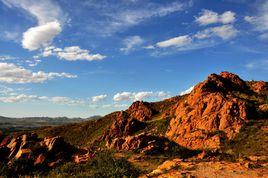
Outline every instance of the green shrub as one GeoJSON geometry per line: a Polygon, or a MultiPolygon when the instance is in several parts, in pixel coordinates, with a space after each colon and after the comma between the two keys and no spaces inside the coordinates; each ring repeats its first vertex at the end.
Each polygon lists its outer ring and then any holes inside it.
{"type": "Polygon", "coordinates": [[[82,164],[78,165],[73,163],[67,163],[52,171],[50,173],[48,176],[49,177],[92,177],[96,178],[109,177],[119,178],[124,177],[138,177],[139,173],[140,172],[136,169],[124,158],[117,159],[112,156],[113,154],[109,151],[104,151],[106,152],[101,152],[97,154],[96,155],[93,159],[89,160],[86,164],[82,164]]]}

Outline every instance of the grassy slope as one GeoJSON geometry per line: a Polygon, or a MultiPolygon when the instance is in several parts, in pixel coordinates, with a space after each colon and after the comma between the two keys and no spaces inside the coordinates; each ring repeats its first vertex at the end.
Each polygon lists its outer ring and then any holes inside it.
{"type": "Polygon", "coordinates": [[[61,136],[68,142],[73,145],[80,146],[90,146],[92,142],[100,137],[101,135],[112,122],[116,114],[116,112],[109,114],[99,119],[82,122],[81,123],[71,124],[55,127],[49,127],[40,129],[36,131],[40,137],[51,136],[61,136]]]}
{"type": "Polygon", "coordinates": [[[261,156],[265,155],[268,156],[268,120],[266,119],[267,120],[262,120],[252,121],[248,122],[241,130],[240,132],[235,139],[231,141],[226,143],[227,144],[223,147],[223,151],[234,156],[236,158],[246,157],[253,156],[261,156]]]}
{"type": "MultiPolygon", "coordinates": [[[[268,92],[259,93],[259,94],[251,92],[234,92],[233,94],[237,97],[244,100],[248,102],[257,109],[251,119],[244,126],[240,131],[240,132],[233,140],[226,142],[222,149],[226,153],[233,155],[237,160],[237,158],[253,156],[259,156],[263,155],[268,156],[268,112],[259,110],[258,107],[259,105],[268,104],[268,92]]],[[[250,87],[255,82],[246,82],[250,87]]]]}
{"type": "MultiPolygon", "coordinates": [[[[62,136],[65,140],[73,145],[80,146],[89,146],[104,133],[106,129],[110,126],[112,122],[115,118],[117,112],[114,112],[103,117],[99,119],[87,121],[79,123],[63,125],[64,126],[51,127],[47,127],[39,129],[36,131],[40,137],[51,136],[62,136]]],[[[145,131],[151,131],[155,134],[164,134],[165,130],[169,123],[170,117],[163,117],[160,115],[155,115],[152,121],[148,123],[145,131]]],[[[153,109],[161,113],[164,111],[170,111],[168,110],[183,97],[174,97],[169,99],[157,102],[152,103],[153,109]]]]}

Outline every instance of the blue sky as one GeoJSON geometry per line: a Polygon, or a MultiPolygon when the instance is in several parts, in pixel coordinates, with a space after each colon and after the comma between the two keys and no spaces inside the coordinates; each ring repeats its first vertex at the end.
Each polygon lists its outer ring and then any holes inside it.
{"type": "Polygon", "coordinates": [[[195,0],[189,1],[167,0],[49,0],[38,1],[32,0],[0,0],[0,115],[15,117],[30,116],[52,116],[87,117],[98,114],[103,115],[113,111],[125,109],[135,100],[156,101],[186,92],[197,83],[203,80],[211,73],[218,73],[225,70],[236,73],[246,80],[268,80],[268,0],[195,0]]]}

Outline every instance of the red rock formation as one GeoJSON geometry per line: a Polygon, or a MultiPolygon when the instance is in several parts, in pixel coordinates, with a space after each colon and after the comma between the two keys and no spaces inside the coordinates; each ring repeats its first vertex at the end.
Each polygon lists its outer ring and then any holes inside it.
{"type": "Polygon", "coordinates": [[[65,142],[62,137],[58,137],[60,136],[49,138],[39,139],[36,134],[26,134],[19,136],[15,136],[11,139],[10,137],[5,137],[1,144],[0,151],[0,157],[10,160],[23,158],[26,159],[33,159],[35,165],[44,164],[52,166],[57,164],[65,160],[69,160],[74,152],[74,148],[65,142]]]}
{"type": "Polygon", "coordinates": [[[125,136],[130,135],[144,128],[144,123],[134,118],[131,118],[127,112],[123,111],[119,113],[113,122],[108,131],[106,131],[103,137],[103,139],[110,143],[111,143],[114,138],[117,138],[125,136]]]}
{"type": "Polygon", "coordinates": [[[106,146],[109,148],[111,148],[119,150],[135,150],[142,153],[149,154],[157,153],[161,152],[166,151],[168,150],[170,145],[169,146],[170,141],[167,139],[163,137],[159,137],[150,135],[145,133],[142,133],[135,136],[131,136],[121,137],[115,138],[111,143],[107,142],[106,146]]]}
{"type": "Polygon", "coordinates": [[[220,76],[225,79],[227,80],[225,81],[227,85],[229,82],[230,86],[227,88],[234,90],[244,90],[248,88],[245,81],[242,80],[238,75],[230,73],[226,71],[223,72],[222,73],[221,71],[220,76]]]}
{"type": "Polygon", "coordinates": [[[248,107],[246,102],[237,98],[232,95],[232,90],[242,90],[247,87],[244,81],[234,74],[224,72],[219,75],[213,74],[209,76],[207,80],[198,84],[184,102],[179,103],[176,107],[175,114],[176,118],[172,119],[168,130],[166,136],[180,145],[193,149],[216,149],[220,147],[221,143],[221,138],[232,139],[239,131],[247,119],[248,115],[248,107]]]}
{"type": "Polygon", "coordinates": [[[129,117],[134,118],[135,118],[141,121],[145,121],[150,120],[155,112],[152,108],[151,109],[150,103],[141,101],[137,101],[133,103],[126,111],[129,115],[129,117]]]}
{"type": "Polygon", "coordinates": [[[261,92],[268,91],[268,86],[266,82],[262,81],[257,81],[259,82],[252,82],[252,85],[251,86],[253,91],[258,93],[261,92]]]}

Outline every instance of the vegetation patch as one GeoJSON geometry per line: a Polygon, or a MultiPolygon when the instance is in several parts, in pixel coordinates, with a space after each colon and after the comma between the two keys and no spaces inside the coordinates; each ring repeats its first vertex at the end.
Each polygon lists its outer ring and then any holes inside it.
{"type": "Polygon", "coordinates": [[[246,157],[254,155],[258,156],[265,155],[267,154],[268,150],[268,134],[267,130],[264,129],[268,127],[268,120],[259,120],[255,121],[251,121],[246,124],[241,130],[237,137],[232,140],[233,141],[226,142],[223,148],[223,152],[226,153],[230,154],[236,158],[237,159],[242,157],[246,157]]]}
{"type": "Polygon", "coordinates": [[[91,177],[98,178],[109,177],[113,178],[130,177],[134,177],[132,178],[138,177],[140,171],[135,168],[124,158],[120,158],[118,159],[114,157],[112,152],[108,151],[104,151],[104,152],[97,153],[95,157],[87,162],[88,163],[78,165],[73,163],[69,163],[65,164],[50,172],[47,176],[50,177],[73,177],[74,175],[77,177],[91,177]]]}
{"type": "Polygon", "coordinates": [[[76,146],[88,146],[92,145],[92,143],[100,137],[111,124],[114,118],[115,118],[116,112],[115,112],[98,119],[97,119],[75,124],[71,124],[55,127],[51,127],[40,129],[36,131],[39,136],[39,137],[54,136],[61,136],[69,143],[76,146]]]}

